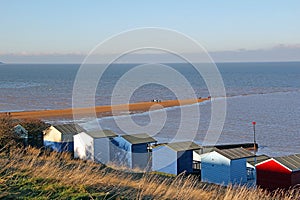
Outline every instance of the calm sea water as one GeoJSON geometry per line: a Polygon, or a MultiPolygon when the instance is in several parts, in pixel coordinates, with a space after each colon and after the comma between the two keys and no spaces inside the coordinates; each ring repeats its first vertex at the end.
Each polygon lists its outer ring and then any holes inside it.
{"type": "MultiPolygon", "coordinates": [[[[300,62],[291,62],[289,63],[223,63],[217,64],[222,76],[225,85],[227,96],[227,111],[226,122],[218,143],[240,143],[253,141],[252,121],[257,121],[257,141],[261,147],[258,153],[264,153],[272,156],[285,155],[296,153],[300,153],[300,126],[299,122],[300,116],[300,62]]],[[[0,111],[4,112],[9,111],[68,108],[72,106],[72,92],[74,80],[80,65],[55,65],[5,64],[0,66],[0,111]]],[[[99,84],[95,97],[97,105],[106,105],[110,104],[111,93],[117,81],[136,64],[117,64],[109,67],[99,84]]],[[[176,97],[168,88],[155,84],[148,84],[137,89],[131,97],[130,102],[145,101],[155,98],[162,99],[175,99],[176,97]]],[[[180,107],[166,109],[167,119],[163,127],[155,137],[160,141],[168,141],[172,139],[180,124],[180,107]]],[[[208,96],[207,88],[201,77],[191,66],[184,64],[169,64],[187,78],[198,96],[208,96]]],[[[191,106],[186,109],[194,109],[193,106],[200,107],[201,114],[199,127],[191,127],[186,129],[186,134],[197,129],[196,141],[201,144],[208,128],[211,106],[209,102],[191,106]]],[[[142,127],[147,127],[151,122],[148,112],[123,117],[130,117],[134,122],[142,127]]],[[[107,117],[99,119],[102,128],[108,128],[120,133],[125,132],[117,126],[113,117],[107,117]]],[[[91,121],[83,124],[87,129],[93,129],[95,125],[91,121]]],[[[140,132],[140,128],[127,127],[133,132],[140,132]]],[[[195,120],[191,115],[187,121],[195,120]]],[[[185,90],[179,85],[175,85],[180,89],[185,90]]]]}

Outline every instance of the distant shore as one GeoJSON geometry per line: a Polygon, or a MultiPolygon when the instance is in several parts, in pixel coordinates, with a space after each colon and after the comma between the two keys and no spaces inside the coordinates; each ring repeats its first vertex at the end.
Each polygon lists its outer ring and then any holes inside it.
{"type": "Polygon", "coordinates": [[[188,105],[210,100],[209,98],[202,98],[198,99],[174,100],[169,100],[158,102],[141,102],[129,104],[111,105],[98,106],[90,108],[81,108],[71,109],[73,108],[54,110],[46,110],[26,111],[16,112],[4,113],[0,113],[5,115],[5,114],[9,115],[14,118],[22,119],[26,118],[49,119],[73,119],[73,113],[76,113],[76,116],[87,117],[91,116],[91,113],[96,113],[98,118],[106,116],[112,116],[114,111],[114,114],[120,115],[124,113],[124,112],[129,114],[132,113],[145,112],[151,110],[156,110],[171,107],[177,106],[188,105]]]}

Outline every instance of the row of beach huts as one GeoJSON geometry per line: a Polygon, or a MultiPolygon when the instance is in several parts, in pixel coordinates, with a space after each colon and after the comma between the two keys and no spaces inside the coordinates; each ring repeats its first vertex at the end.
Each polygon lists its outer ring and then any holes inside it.
{"type": "Polygon", "coordinates": [[[92,132],[88,132],[77,124],[63,124],[53,125],[43,132],[44,147],[60,152],[66,151],[73,153],[75,158],[90,160],[104,164],[112,163],[117,166],[124,166],[131,169],[138,168],[142,170],[160,172],[168,174],[177,175],[184,172],[188,174],[195,174],[201,176],[201,181],[223,185],[236,184],[252,187],[257,185],[268,190],[273,190],[279,188],[284,188],[297,187],[300,183],[300,154],[281,157],[269,157],[265,155],[256,156],[250,151],[237,145],[201,146],[191,141],[186,141],[167,143],[160,143],[152,137],[146,134],[119,135],[109,130],[105,130],[92,132]]]}

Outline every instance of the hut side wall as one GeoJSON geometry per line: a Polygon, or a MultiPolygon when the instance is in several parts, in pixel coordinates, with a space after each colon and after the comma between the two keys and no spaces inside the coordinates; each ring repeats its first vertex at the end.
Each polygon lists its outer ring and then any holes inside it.
{"type": "Polygon", "coordinates": [[[147,146],[148,147],[147,143],[144,143],[140,144],[133,144],[132,147],[132,168],[140,168],[138,169],[149,171],[150,168],[151,170],[152,165],[150,160],[151,156],[151,154],[152,153],[148,152],[147,146]]]}
{"type": "Polygon", "coordinates": [[[87,160],[94,160],[94,151],[93,142],[93,138],[88,135],[84,133],[79,133],[81,134],[74,135],[74,156],[75,158],[79,158],[87,160]]]}
{"type": "Polygon", "coordinates": [[[242,185],[247,184],[247,176],[246,159],[244,158],[241,159],[231,160],[230,175],[230,182],[233,184],[240,184],[242,185]]]}
{"type": "Polygon", "coordinates": [[[65,152],[63,151],[69,152],[73,152],[74,147],[74,143],[72,142],[56,142],[48,141],[44,141],[44,146],[50,148],[52,150],[59,152],[65,152]]]}
{"type": "Polygon", "coordinates": [[[177,152],[177,173],[179,174],[183,172],[192,173],[193,171],[193,151],[190,150],[190,151],[177,152]]]}
{"type": "Polygon", "coordinates": [[[119,136],[120,137],[115,137],[112,141],[111,161],[116,164],[118,165],[125,166],[129,168],[132,168],[132,153],[131,144],[126,141],[126,140],[119,136]]]}
{"type": "Polygon", "coordinates": [[[177,152],[174,151],[165,146],[159,146],[161,147],[157,147],[152,150],[152,167],[153,171],[156,171],[170,174],[177,175],[177,152]]]}
{"type": "Polygon", "coordinates": [[[94,155],[95,161],[105,164],[108,164],[106,163],[110,162],[110,139],[108,138],[99,138],[94,140],[94,155]]]}
{"type": "Polygon", "coordinates": [[[293,172],[291,176],[293,177],[291,177],[292,181],[291,179],[291,185],[294,186],[298,184],[300,184],[300,169],[299,171],[293,172]]]}

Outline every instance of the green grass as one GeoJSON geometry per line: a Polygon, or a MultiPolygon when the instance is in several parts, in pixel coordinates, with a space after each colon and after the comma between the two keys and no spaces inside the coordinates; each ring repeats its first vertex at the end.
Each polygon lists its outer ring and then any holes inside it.
{"type": "Polygon", "coordinates": [[[126,199],[121,196],[115,196],[107,192],[102,192],[97,189],[91,187],[87,187],[83,185],[65,185],[57,181],[57,180],[41,178],[35,178],[19,173],[15,173],[13,176],[7,177],[3,174],[1,177],[2,182],[0,186],[0,198],[3,199],[71,199],[69,200],[82,199],[126,199]]]}

